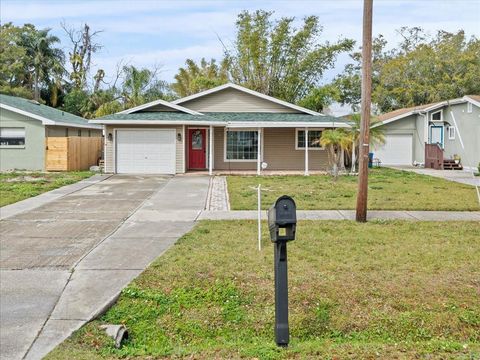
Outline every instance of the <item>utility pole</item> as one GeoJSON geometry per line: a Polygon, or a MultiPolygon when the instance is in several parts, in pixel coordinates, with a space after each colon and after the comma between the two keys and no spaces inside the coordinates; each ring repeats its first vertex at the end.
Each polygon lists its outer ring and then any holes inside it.
{"type": "Polygon", "coordinates": [[[362,76],[361,99],[361,116],[359,146],[359,176],[357,200],[356,211],[356,222],[366,222],[367,218],[368,172],[369,135],[371,104],[371,88],[372,66],[372,16],[373,0],[364,0],[363,23],[362,61],[362,76]]]}

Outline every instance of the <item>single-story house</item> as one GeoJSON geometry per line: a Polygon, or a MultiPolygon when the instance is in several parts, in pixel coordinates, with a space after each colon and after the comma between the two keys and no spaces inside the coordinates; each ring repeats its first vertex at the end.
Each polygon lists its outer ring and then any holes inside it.
{"type": "Polygon", "coordinates": [[[383,165],[402,165],[425,164],[426,160],[425,155],[428,144],[436,144],[443,154],[443,158],[447,161],[457,155],[461,158],[463,168],[469,170],[476,169],[480,161],[480,95],[469,95],[461,98],[408,108],[399,109],[379,116],[380,123],[374,126],[381,126],[385,132],[386,141],[384,145],[373,148],[374,158],[378,158],[383,165]]]}
{"type": "Polygon", "coordinates": [[[346,120],[322,114],[231,83],[229,83],[171,102],[158,100],[117,113],[89,121],[94,124],[103,124],[105,133],[105,171],[109,173],[156,174],[177,174],[195,170],[214,171],[256,171],[259,175],[264,169],[273,170],[290,170],[303,171],[306,175],[311,170],[325,170],[328,166],[328,152],[317,142],[323,130],[329,128],[348,127],[346,120]]]}
{"type": "Polygon", "coordinates": [[[15,170],[45,170],[46,160],[46,139],[53,137],[69,137],[73,136],[84,137],[102,137],[102,127],[94,124],[89,124],[87,120],[71,114],[39,103],[35,101],[1,94],[0,99],[0,171],[15,170]]]}

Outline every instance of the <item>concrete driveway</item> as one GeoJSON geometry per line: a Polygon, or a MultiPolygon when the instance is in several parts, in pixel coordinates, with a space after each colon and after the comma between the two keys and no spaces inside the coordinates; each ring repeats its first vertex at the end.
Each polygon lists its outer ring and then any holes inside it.
{"type": "Polygon", "coordinates": [[[14,216],[0,222],[0,346],[2,359],[40,359],[78,328],[96,316],[115,300],[121,290],[179,237],[192,228],[196,219],[205,206],[209,183],[209,177],[123,176],[117,175],[29,211],[14,216]]]}
{"type": "Polygon", "coordinates": [[[427,168],[420,168],[409,166],[391,166],[395,169],[413,172],[420,174],[427,175],[440,178],[447,180],[456,182],[468,185],[476,186],[480,186],[480,177],[474,177],[471,172],[454,170],[438,170],[427,168]]]}

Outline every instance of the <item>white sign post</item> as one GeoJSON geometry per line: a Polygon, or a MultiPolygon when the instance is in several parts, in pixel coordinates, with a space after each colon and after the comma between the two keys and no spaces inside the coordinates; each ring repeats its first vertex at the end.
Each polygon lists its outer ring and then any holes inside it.
{"type": "Polygon", "coordinates": [[[261,232],[261,186],[259,183],[257,190],[257,195],[258,215],[258,250],[261,251],[261,241],[262,237],[261,232]]]}

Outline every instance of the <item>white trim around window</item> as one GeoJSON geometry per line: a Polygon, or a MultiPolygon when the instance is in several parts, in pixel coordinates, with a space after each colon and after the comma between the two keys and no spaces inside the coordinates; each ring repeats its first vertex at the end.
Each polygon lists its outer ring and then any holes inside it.
{"type": "MultiPolygon", "coordinates": [[[[298,144],[298,133],[301,131],[305,131],[305,128],[296,128],[295,131],[295,150],[305,150],[305,147],[299,147],[298,144]]],[[[324,150],[325,148],[321,146],[319,147],[313,147],[309,146],[308,148],[309,152],[311,150],[315,151],[318,150],[324,150]]],[[[312,131],[322,131],[322,132],[326,129],[322,128],[307,128],[310,135],[311,130],[312,131]]]]}
{"type": "MultiPolygon", "coordinates": [[[[223,161],[226,162],[252,162],[256,163],[257,162],[257,158],[253,159],[227,159],[227,132],[231,131],[240,132],[257,132],[258,139],[260,139],[261,152],[260,156],[262,159],[263,155],[263,131],[260,131],[256,128],[225,128],[224,131],[224,142],[223,161]]],[[[258,142],[257,144],[257,156],[258,154],[258,142]]]]}
{"type": "Polygon", "coordinates": [[[0,127],[0,147],[3,148],[21,149],[25,148],[26,140],[26,131],[24,127],[0,127]]]}
{"type": "Polygon", "coordinates": [[[439,122],[443,121],[443,110],[437,110],[439,111],[432,112],[430,115],[430,121],[439,122]],[[433,116],[438,113],[440,113],[440,119],[433,119],[433,116]]]}
{"type": "Polygon", "coordinates": [[[448,139],[451,140],[455,140],[456,134],[456,128],[454,126],[450,126],[449,128],[448,126],[448,139]]]}

